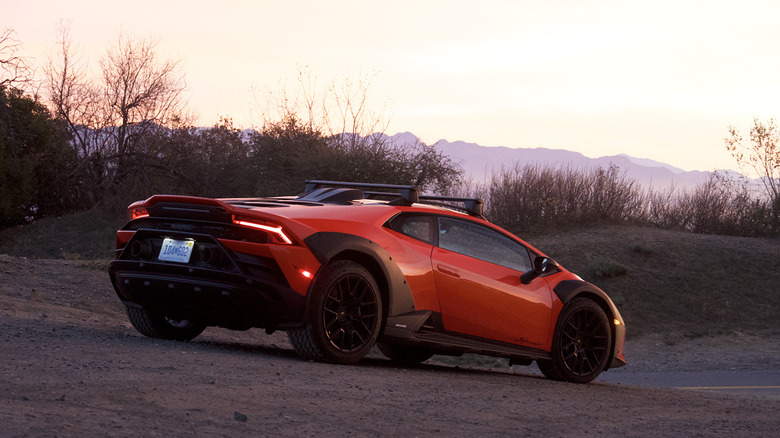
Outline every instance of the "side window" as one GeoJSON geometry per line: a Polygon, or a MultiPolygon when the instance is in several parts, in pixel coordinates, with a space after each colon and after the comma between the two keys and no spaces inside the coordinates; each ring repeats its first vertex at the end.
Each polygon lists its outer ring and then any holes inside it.
{"type": "Polygon", "coordinates": [[[435,217],[427,215],[402,215],[393,220],[391,227],[394,230],[411,237],[431,244],[435,244],[436,221],[435,217]]]}
{"type": "Polygon", "coordinates": [[[489,228],[477,224],[462,220],[445,217],[439,217],[439,246],[444,249],[462,254],[519,271],[525,272],[531,269],[530,259],[526,248],[509,238],[489,228]]]}

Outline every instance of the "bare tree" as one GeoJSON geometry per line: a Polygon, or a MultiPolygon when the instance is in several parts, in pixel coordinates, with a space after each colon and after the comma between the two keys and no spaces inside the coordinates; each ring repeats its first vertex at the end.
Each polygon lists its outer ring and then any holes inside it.
{"type": "Polygon", "coordinates": [[[343,145],[349,147],[375,147],[384,145],[386,137],[384,135],[389,122],[383,119],[383,112],[373,112],[369,106],[369,90],[374,76],[364,75],[356,79],[348,78],[340,84],[333,82],[328,89],[332,99],[331,104],[324,102],[322,110],[324,120],[325,130],[332,138],[337,139],[343,145]]]}
{"type": "Polygon", "coordinates": [[[158,60],[155,42],[149,39],[134,42],[121,34],[100,63],[100,77],[96,79],[74,53],[67,24],[60,24],[57,58],[50,59],[45,69],[49,102],[56,117],[65,123],[71,138],[71,144],[78,151],[80,162],[77,170],[90,206],[102,202],[125,202],[120,199],[130,187],[140,186],[133,179],[143,178],[142,169],[158,152],[154,142],[149,140],[162,127],[176,127],[189,121],[186,115],[183,95],[186,85],[177,60],[158,60]]]}
{"type": "Polygon", "coordinates": [[[56,53],[48,59],[44,69],[45,81],[44,88],[52,114],[63,123],[68,134],[70,146],[77,152],[78,160],[73,177],[82,185],[83,207],[95,205],[102,199],[106,169],[106,158],[112,155],[111,145],[105,141],[106,135],[104,131],[110,126],[105,109],[101,103],[99,87],[90,75],[86,66],[76,54],[71,41],[68,23],[60,22],[58,29],[58,39],[56,43],[56,53]]]}
{"type": "Polygon", "coordinates": [[[316,82],[308,72],[301,70],[298,77],[298,89],[291,96],[284,88],[279,99],[269,93],[266,110],[262,112],[263,126],[252,139],[252,154],[255,165],[262,177],[256,189],[259,194],[282,187],[292,191],[305,179],[329,179],[416,185],[422,189],[442,193],[448,190],[460,179],[461,167],[444,154],[418,140],[414,143],[396,144],[385,134],[388,124],[383,115],[384,111],[373,111],[369,102],[369,91],[373,75],[362,75],[356,79],[348,78],[340,83],[333,81],[322,94],[316,92],[316,82]]]}
{"type": "Polygon", "coordinates": [[[750,132],[750,144],[746,145],[738,131],[733,126],[729,128],[729,136],[725,139],[726,147],[736,160],[743,174],[746,170],[751,170],[757,174],[764,186],[766,194],[776,209],[780,209],[780,137],[775,120],[771,119],[765,123],[756,118],[750,132]]]}
{"type": "Polygon", "coordinates": [[[46,79],[45,89],[47,93],[50,106],[55,117],[65,122],[73,141],[81,156],[88,157],[96,152],[102,152],[99,147],[102,142],[96,141],[91,141],[90,132],[99,130],[109,124],[101,108],[98,87],[90,77],[86,67],[75,55],[69,33],[69,27],[61,22],[58,31],[58,37],[56,58],[50,56],[44,68],[46,79]]]}
{"type": "Polygon", "coordinates": [[[115,46],[109,49],[105,58],[101,62],[103,99],[109,125],[117,127],[115,135],[116,148],[120,158],[138,151],[131,150],[130,137],[141,135],[148,129],[157,126],[171,127],[180,124],[185,119],[183,93],[186,87],[184,75],[179,73],[179,60],[157,60],[156,49],[157,43],[150,39],[133,41],[120,34],[115,46]]]}
{"type": "Polygon", "coordinates": [[[25,59],[17,55],[21,43],[14,38],[15,31],[7,28],[0,33],[0,87],[6,87],[18,83],[30,82],[31,78],[31,71],[25,59]]]}
{"type": "Polygon", "coordinates": [[[303,68],[298,71],[297,85],[292,93],[284,87],[279,95],[269,92],[265,97],[265,105],[260,113],[262,125],[273,125],[286,120],[295,119],[301,125],[310,131],[320,133],[327,138],[331,146],[348,149],[357,147],[366,148],[374,148],[386,146],[387,138],[384,134],[389,124],[384,115],[384,111],[375,111],[371,109],[369,98],[369,90],[375,74],[363,74],[356,77],[348,77],[341,81],[334,80],[327,85],[324,92],[318,92],[316,79],[309,70],[303,68]]]}

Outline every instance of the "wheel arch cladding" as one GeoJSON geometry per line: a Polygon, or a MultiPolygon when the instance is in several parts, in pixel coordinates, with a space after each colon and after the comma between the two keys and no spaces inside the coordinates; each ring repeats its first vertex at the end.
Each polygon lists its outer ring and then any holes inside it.
{"type": "MultiPolygon", "coordinates": [[[[579,297],[591,299],[603,309],[609,321],[619,318],[622,319],[619,312],[607,294],[593,284],[583,280],[564,280],[557,284],[553,289],[554,292],[562,302],[564,307],[573,299],[579,297]]],[[[612,334],[612,353],[605,369],[611,368],[617,346],[617,335],[618,329],[614,324],[610,323],[612,334]]]]}
{"type": "Polygon", "coordinates": [[[574,297],[588,297],[599,304],[603,308],[609,317],[614,318],[616,314],[616,309],[614,309],[607,294],[591,283],[581,280],[563,280],[554,287],[553,291],[563,303],[565,307],[574,297]]]}
{"type": "Polygon", "coordinates": [[[345,233],[329,232],[320,232],[307,237],[304,242],[323,266],[330,261],[346,259],[359,263],[369,270],[376,280],[382,294],[387,299],[385,316],[393,316],[415,311],[414,300],[412,294],[403,274],[398,266],[387,251],[374,241],[360,236],[345,233]]]}

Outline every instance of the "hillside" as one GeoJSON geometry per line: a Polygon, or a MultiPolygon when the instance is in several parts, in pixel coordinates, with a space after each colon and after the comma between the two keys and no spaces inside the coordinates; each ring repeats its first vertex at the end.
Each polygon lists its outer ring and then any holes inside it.
{"type": "Polygon", "coordinates": [[[635,227],[610,226],[529,237],[528,241],[565,266],[598,285],[613,298],[627,322],[629,334],[634,336],[655,333],[677,333],[689,337],[725,334],[742,331],[780,334],[776,321],[780,306],[780,238],[754,238],[708,235],[635,227]]]}
{"type": "MultiPolygon", "coordinates": [[[[735,332],[759,332],[780,335],[776,322],[780,307],[780,239],[751,238],[705,235],[626,226],[610,226],[522,237],[569,269],[594,282],[612,297],[626,320],[630,337],[654,333],[675,333],[690,337],[724,334],[735,332]]],[[[55,219],[47,219],[28,226],[0,231],[0,254],[24,257],[81,260],[100,259],[94,265],[104,265],[113,255],[114,231],[122,222],[121,218],[106,218],[86,212],[55,219]]]]}

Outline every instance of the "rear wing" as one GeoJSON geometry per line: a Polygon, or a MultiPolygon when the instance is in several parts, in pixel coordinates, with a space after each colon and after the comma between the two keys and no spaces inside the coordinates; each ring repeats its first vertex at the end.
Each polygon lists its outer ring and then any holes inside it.
{"type": "Polygon", "coordinates": [[[393,205],[411,205],[415,203],[421,203],[459,210],[465,212],[470,215],[484,219],[482,212],[484,201],[479,198],[451,197],[427,195],[420,195],[417,187],[409,185],[378,184],[370,183],[316,180],[306,180],[305,196],[323,188],[348,188],[361,190],[363,198],[372,197],[383,197],[392,199],[389,203],[393,205]]]}

